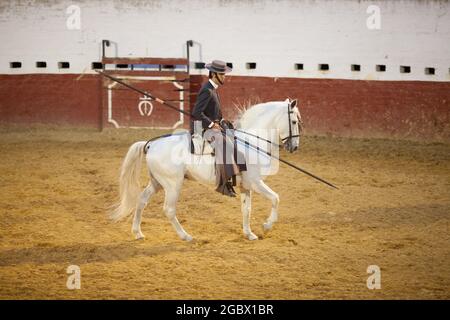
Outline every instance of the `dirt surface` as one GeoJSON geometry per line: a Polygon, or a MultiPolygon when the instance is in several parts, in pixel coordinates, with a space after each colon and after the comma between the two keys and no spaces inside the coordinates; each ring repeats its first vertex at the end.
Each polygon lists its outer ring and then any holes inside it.
{"type": "MultiPolygon", "coordinates": [[[[253,196],[252,227],[261,240],[251,242],[244,238],[241,228],[240,200],[225,197],[196,182],[186,180],[178,207],[178,216],[184,227],[196,239],[191,243],[180,241],[162,210],[163,192],[156,194],[145,210],[142,228],[146,238],[143,242],[133,240],[130,221],[111,223],[107,218],[107,208],[117,199],[119,167],[130,145],[135,141],[147,139],[162,132],[143,130],[106,130],[101,132],[85,129],[63,129],[36,127],[30,129],[2,128],[0,132],[0,149],[2,153],[0,164],[0,298],[5,299],[320,299],[415,299],[450,299],[450,145],[378,140],[356,140],[319,137],[303,138],[300,152],[293,154],[280,153],[282,157],[338,185],[341,190],[334,190],[284,165],[277,174],[266,181],[280,195],[279,221],[271,232],[263,233],[262,224],[270,213],[270,202],[258,195],[253,196]],[[368,265],[378,265],[381,269],[381,290],[369,290],[366,285],[368,265]],[[78,265],[81,269],[81,290],[67,290],[68,265],[78,265]]],[[[142,184],[146,184],[146,173],[142,172],[142,184]]]]}

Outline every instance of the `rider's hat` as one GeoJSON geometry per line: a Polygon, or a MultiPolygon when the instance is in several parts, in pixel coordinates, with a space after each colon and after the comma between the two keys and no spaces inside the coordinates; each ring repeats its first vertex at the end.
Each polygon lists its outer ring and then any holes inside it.
{"type": "Polygon", "coordinates": [[[227,73],[232,71],[232,68],[228,67],[225,62],[219,60],[215,60],[211,62],[213,63],[207,64],[205,66],[209,71],[217,73],[227,73]]]}

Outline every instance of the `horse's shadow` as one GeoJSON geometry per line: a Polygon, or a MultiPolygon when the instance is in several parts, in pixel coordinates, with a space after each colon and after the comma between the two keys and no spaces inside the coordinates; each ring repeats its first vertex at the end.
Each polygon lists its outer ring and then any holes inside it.
{"type": "Polygon", "coordinates": [[[33,247],[0,251],[0,266],[11,266],[23,264],[30,264],[41,265],[55,263],[62,263],[79,265],[89,263],[101,262],[106,263],[124,260],[140,256],[146,256],[148,257],[161,255],[172,252],[189,250],[188,247],[177,244],[170,244],[150,247],[142,245],[142,242],[133,242],[129,241],[120,243],[103,245],[99,244],[86,243],[82,243],[64,246],[56,246],[47,243],[33,247]]]}

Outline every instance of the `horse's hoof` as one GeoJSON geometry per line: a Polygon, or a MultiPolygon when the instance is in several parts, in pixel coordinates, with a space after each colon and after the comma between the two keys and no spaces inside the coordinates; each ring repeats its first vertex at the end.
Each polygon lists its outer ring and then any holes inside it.
{"type": "Polygon", "coordinates": [[[254,240],[258,240],[258,236],[257,236],[253,233],[251,233],[247,235],[248,240],[252,241],[254,240]]]}
{"type": "Polygon", "coordinates": [[[139,230],[136,231],[132,230],[132,231],[135,236],[135,240],[144,240],[145,238],[144,234],[139,230]]]}
{"type": "Polygon", "coordinates": [[[184,236],[183,239],[184,240],[188,242],[190,242],[194,239],[193,238],[192,236],[187,234],[187,235],[184,236]]]}
{"type": "Polygon", "coordinates": [[[266,232],[272,229],[272,225],[273,227],[272,223],[267,223],[267,222],[263,224],[263,228],[265,232],[266,230],[266,232]]]}
{"type": "Polygon", "coordinates": [[[135,236],[135,240],[144,240],[145,238],[146,237],[142,234],[139,234],[135,236]]]}

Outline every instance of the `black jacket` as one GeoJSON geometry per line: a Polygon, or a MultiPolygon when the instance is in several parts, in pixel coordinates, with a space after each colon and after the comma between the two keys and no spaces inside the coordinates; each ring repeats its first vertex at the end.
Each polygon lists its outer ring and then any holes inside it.
{"type": "Polygon", "coordinates": [[[202,120],[202,126],[205,130],[213,122],[222,119],[222,114],[220,108],[220,102],[217,93],[212,84],[208,81],[203,85],[198,94],[196,103],[193,110],[192,115],[193,116],[192,120],[202,120]]]}

